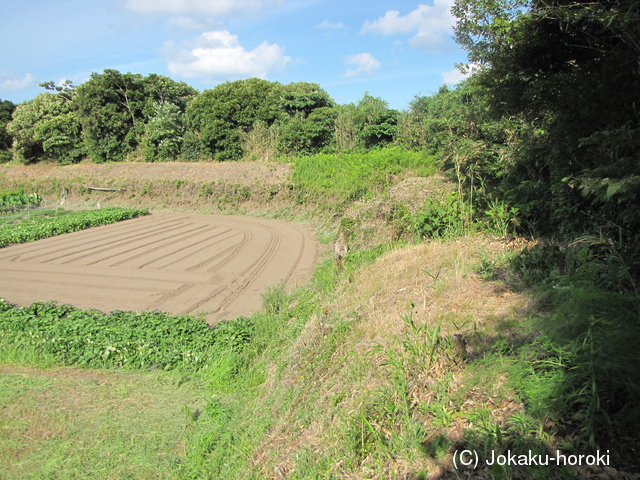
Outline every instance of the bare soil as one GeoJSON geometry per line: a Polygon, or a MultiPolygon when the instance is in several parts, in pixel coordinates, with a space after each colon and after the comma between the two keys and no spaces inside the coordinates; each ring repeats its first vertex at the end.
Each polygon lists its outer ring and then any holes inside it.
{"type": "Polygon", "coordinates": [[[261,307],[261,294],[267,287],[283,282],[288,285],[306,281],[311,275],[316,259],[316,240],[309,231],[290,222],[220,215],[156,213],[144,217],[42,240],[0,249],[0,293],[6,300],[18,305],[27,305],[37,301],[53,300],[83,308],[94,308],[107,312],[115,310],[157,310],[179,315],[190,314],[203,315],[209,323],[249,314],[261,307]]]}
{"type": "Polygon", "coordinates": [[[93,179],[97,181],[107,179],[153,181],[158,180],[177,180],[201,183],[219,181],[231,183],[248,185],[255,184],[278,184],[286,180],[290,176],[291,168],[289,164],[279,163],[245,162],[215,163],[191,163],[177,162],[155,163],[122,163],[96,164],[88,162],[78,164],[63,166],[48,164],[23,165],[13,164],[0,165],[0,176],[4,176],[8,180],[22,180],[29,179],[42,180],[48,178],[66,179],[73,178],[93,179]]]}

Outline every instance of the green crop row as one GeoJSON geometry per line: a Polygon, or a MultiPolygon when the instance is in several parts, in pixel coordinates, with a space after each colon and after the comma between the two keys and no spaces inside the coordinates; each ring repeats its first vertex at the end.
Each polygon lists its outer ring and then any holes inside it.
{"type": "Polygon", "coordinates": [[[224,350],[241,350],[250,340],[253,334],[253,325],[249,319],[242,317],[231,321],[219,323],[214,329],[201,319],[189,316],[174,316],[159,312],[137,312],[115,311],[108,314],[95,310],[85,310],[66,305],[57,305],[51,302],[40,302],[24,307],[15,307],[0,298],[0,359],[6,351],[15,350],[16,345],[52,359],[57,363],[92,368],[111,368],[171,370],[176,369],[196,370],[224,350]]]}
{"type": "Polygon", "coordinates": [[[106,208],[98,210],[90,210],[74,212],[52,218],[33,218],[25,219],[17,224],[0,226],[0,248],[10,244],[28,242],[50,237],[56,235],[77,231],[96,226],[109,224],[147,214],[149,210],[114,208],[106,208]]]}

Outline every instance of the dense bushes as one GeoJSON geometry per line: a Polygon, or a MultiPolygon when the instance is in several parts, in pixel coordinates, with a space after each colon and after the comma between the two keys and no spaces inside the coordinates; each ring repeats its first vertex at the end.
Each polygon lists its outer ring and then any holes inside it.
{"type": "Polygon", "coordinates": [[[182,82],[176,82],[166,77],[153,74],[146,77],[129,73],[123,74],[115,70],[108,69],[101,74],[93,73],[88,81],[79,86],[73,94],[73,103],[78,112],[82,128],[83,141],[89,157],[95,162],[120,161],[132,154],[146,140],[147,147],[145,154],[146,160],[163,159],[165,155],[176,155],[180,143],[182,116],[189,100],[197,94],[196,90],[182,82]],[[166,124],[174,121],[174,125],[166,124]]]}
{"type": "Polygon", "coordinates": [[[542,415],[552,415],[579,421],[587,436],[583,440],[592,446],[613,442],[626,435],[634,435],[640,425],[640,368],[640,299],[635,281],[615,245],[596,237],[584,237],[578,243],[565,247],[546,242],[526,250],[512,260],[512,268],[526,284],[536,287],[540,293],[541,307],[546,313],[538,319],[537,326],[543,359],[532,363],[528,375],[544,377],[538,370],[548,370],[548,379],[554,379],[544,397],[539,399],[543,407],[542,415]]]}

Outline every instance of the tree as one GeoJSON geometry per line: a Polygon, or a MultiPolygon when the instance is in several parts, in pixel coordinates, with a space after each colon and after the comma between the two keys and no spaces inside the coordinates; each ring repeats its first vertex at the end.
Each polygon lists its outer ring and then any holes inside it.
{"type": "Polygon", "coordinates": [[[286,113],[292,116],[300,113],[306,119],[316,108],[330,107],[334,107],[335,103],[328,93],[317,84],[304,82],[296,82],[282,86],[282,94],[280,104],[286,113]]]}
{"type": "Polygon", "coordinates": [[[399,112],[388,108],[388,103],[379,97],[374,97],[366,92],[356,105],[350,104],[341,106],[335,123],[336,127],[335,132],[336,146],[339,151],[347,151],[357,149],[368,149],[385,146],[391,143],[397,133],[397,127],[399,112]]]}
{"type": "Polygon", "coordinates": [[[335,129],[335,120],[337,113],[333,99],[315,83],[298,82],[284,85],[280,106],[287,115],[280,119],[278,146],[280,151],[287,154],[300,155],[310,155],[329,148],[333,141],[333,133],[335,129]]]}
{"type": "Polygon", "coordinates": [[[180,111],[180,107],[166,100],[155,104],[154,112],[145,126],[145,133],[143,143],[143,150],[146,161],[167,160],[175,160],[181,152],[183,136],[185,132],[184,119],[184,114],[180,111]]]}
{"type": "Polygon", "coordinates": [[[82,124],[84,137],[88,152],[93,161],[100,163],[108,161],[122,161],[127,154],[135,149],[143,133],[144,123],[143,109],[145,105],[145,93],[142,75],[129,73],[123,74],[113,69],[106,69],[102,74],[92,73],[90,79],[78,87],[76,101],[82,124]]]}
{"type": "Polygon", "coordinates": [[[61,85],[57,85],[52,81],[43,82],[38,85],[44,88],[49,91],[57,93],[61,97],[68,101],[74,101],[76,87],[71,80],[66,79],[61,85]]]}
{"type": "Polygon", "coordinates": [[[338,114],[337,109],[330,107],[320,107],[312,110],[307,117],[300,113],[284,118],[279,125],[279,129],[278,148],[280,152],[292,155],[310,155],[331,149],[333,142],[333,136],[335,129],[335,120],[338,114]]]}
{"type": "Polygon", "coordinates": [[[638,245],[640,226],[640,79],[640,11],[636,0],[535,0],[527,4],[517,0],[458,0],[453,11],[459,19],[455,38],[469,51],[469,60],[483,66],[473,78],[473,83],[486,91],[494,114],[503,118],[518,117],[530,125],[523,131],[503,188],[511,203],[518,203],[528,223],[541,233],[558,232],[577,232],[593,228],[627,238],[627,244],[638,245]]]}
{"type": "Polygon", "coordinates": [[[0,163],[11,161],[11,153],[9,150],[12,145],[12,137],[7,131],[7,125],[12,119],[12,115],[16,107],[11,101],[5,100],[4,101],[0,100],[0,163]]]}
{"type": "Polygon", "coordinates": [[[138,74],[122,73],[116,70],[108,69],[101,74],[93,73],[88,81],[78,87],[75,100],[83,127],[83,134],[89,155],[95,162],[121,161],[141,143],[145,133],[145,126],[151,117],[156,116],[156,103],[167,102],[176,105],[180,111],[184,112],[187,102],[197,94],[196,90],[182,82],[176,82],[166,77],[152,74],[147,77],[138,74]]]}
{"type": "Polygon", "coordinates": [[[243,155],[241,133],[246,133],[251,129],[256,121],[262,121],[269,127],[284,114],[279,105],[282,97],[282,85],[257,78],[250,79],[223,83],[210,90],[205,91],[188,104],[186,114],[188,127],[198,135],[203,145],[211,156],[220,161],[240,159],[243,155]]]}
{"type": "Polygon", "coordinates": [[[18,105],[13,114],[13,119],[7,126],[7,132],[13,136],[13,147],[18,160],[24,163],[34,163],[46,158],[53,160],[61,164],[73,163],[81,160],[85,153],[81,138],[81,126],[77,113],[73,108],[73,103],[59,94],[43,93],[28,101],[18,105]]]}
{"type": "Polygon", "coordinates": [[[167,77],[155,74],[150,74],[143,79],[146,98],[146,103],[144,108],[145,118],[151,118],[156,113],[156,107],[158,103],[170,103],[177,106],[183,114],[186,110],[187,105],[191,99],[198,95],[198,91],[184,82],[178,82],[167,77]]]}

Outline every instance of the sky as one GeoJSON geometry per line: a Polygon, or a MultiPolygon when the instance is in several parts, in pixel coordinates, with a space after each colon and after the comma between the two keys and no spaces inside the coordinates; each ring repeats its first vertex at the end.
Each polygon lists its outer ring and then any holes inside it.
{"type": "Polygon", "coordinates": [[[154,73],[187,83],[200,91],[210,89],[222,82],[257,77],[286,84],[300,81],[318,83],[339,104],[355,103],[366,93],[386,100],[391,108],[405,110],[415,95],[432,95],[444,84],[451,86],[463,79],[455,65],[466,62],[466,54],[452,40],[452,31],[455,21],[449,12],[454,0],[428,0],[423,3],[399,0],[66,0],[25,0],[18,2],[3,1],[0,7],[0,18],[4,19],[0,34],[0,99],[20,103],[46,91],[37,84],[51,80],[59,84],[67,78],[79,85],[88,79],[92,72],[102,73],[106,68],[145,75],[154,73]]]}

